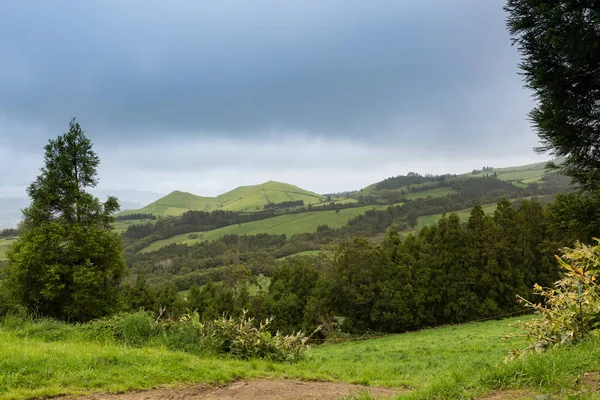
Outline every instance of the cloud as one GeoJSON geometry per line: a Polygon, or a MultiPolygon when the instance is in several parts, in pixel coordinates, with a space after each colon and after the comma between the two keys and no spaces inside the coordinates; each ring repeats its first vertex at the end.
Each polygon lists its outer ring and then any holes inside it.
{"type": "Polygon", "coordinates": [[[517,75],[518,56],[506,33],[501,0],[414,1],[402,0],[354,0],[290,1],[260,0],[205,2],[183,1],[125,1],[81,2],[65,0],[49,3],[30,0],[5,4],[0,15],[0,161],[0,194],[20,190],[40,166],[41,150],[47,139],[64,131],[70,118],[75,115],[102,152],[104,179],[117,188],[136,186],[163,192],[168,188],[194,187],[211,191],[231,188],[238,181],[278,179],[294,182],[310,175],[324,183],[314,183],[314,190],[326,191],[325,176],[340,176],[329,184],[340,190],[410,170],[445,173],[426,167],[436,165],[456,171],[479,167],[484,156],[500,160],[535,159],[531,149],[537,142],[525,117],[532,104],[517,75]]]}

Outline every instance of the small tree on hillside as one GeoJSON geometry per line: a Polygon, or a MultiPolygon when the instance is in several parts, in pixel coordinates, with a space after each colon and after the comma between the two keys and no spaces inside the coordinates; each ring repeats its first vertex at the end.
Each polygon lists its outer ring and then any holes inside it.
{"type": "Polygon", "coordinates": [[[50,317],[84,321],[111,313],[116,303],[118,287],[126,268],[122,253],[122,245],[119,236],[112,230],[113,214],[120,208],[116,198],[110,196],[104,204],[85,190],[96,186],[99,158],[93,150],[91,141],[86,137],[79,124],[72,120],[68,132],[49,142],[45,147],[45,164],[36,180],[27,188],[31,201],[31,206],[23,211],[24,217],[21,235],[7,253],[8,265],[5,274],[13,295],[28,309],[50,317]]]}

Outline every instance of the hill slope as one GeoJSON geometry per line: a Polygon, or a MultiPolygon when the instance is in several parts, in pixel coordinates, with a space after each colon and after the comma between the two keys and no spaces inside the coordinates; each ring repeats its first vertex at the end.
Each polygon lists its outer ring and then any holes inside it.
{"type": "Polygon", "coordinates": [[[208,211],[219,210],[240,211],[247,212],[261,210],[267,204],[302,200],[306,204],[315,204],[324,201],[325,197],[290,184],[272,181],[263,184],[239,187],[216,197],[202,197],[187,192],[175,191],[138,210],[128,210],[121,213],[121,215],[136,213],[148,213],[158,216],[173,216],[180,215],[189,210],[208,211]]]}

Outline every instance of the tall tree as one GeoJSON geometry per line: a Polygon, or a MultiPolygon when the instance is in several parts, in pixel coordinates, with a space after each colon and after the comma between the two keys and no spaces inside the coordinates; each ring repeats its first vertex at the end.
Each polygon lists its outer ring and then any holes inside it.
{"type": "Polygon", "coordinates": [[[27,188],[32,205],[23,211],[24,217],[20,237],[7,253],[8,263],[6,276],[15,297],[28,309],[47,316],[72,320],[86,320],[111,313],[116,303],[118,286],[126,270],[120,237],[112,230],[113,214],[120,208],[117,199],[110,196],[104,204],[85,190],[98,184],[96,168],[99,164],[99,158],[92,149],[92,143],[85,135],[78,123],[72,120],[68,132],[49,142],[45,147],[45,164],[36,180],[27,188]]]}
{"type": "Polygon", "coordinates": [[[527,87],[533,90],[538,105],[529,114],[542,143],[536,151],[551,154],[564,159],[560,166],[552,165],[571,177],[586,190],[600,190],[600,6],[597,0],[508,0],[505,10],[508,14],[507,24],[514,43],[518,45],[522,58],[520,65],[527,87]]]}

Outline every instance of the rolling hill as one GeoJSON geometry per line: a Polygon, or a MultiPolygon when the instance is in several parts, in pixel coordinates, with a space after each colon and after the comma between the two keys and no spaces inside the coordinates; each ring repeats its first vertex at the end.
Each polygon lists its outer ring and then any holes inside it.
{"type": "Polygon", "coordinates": [[[247,212],[263,209],[266,204],[302,200],[306,205],[319,203],[324,201],[325,197],[290,184],[272,181],[263,184],[239,187],[216,197],[202,197],[187,192],[175,191],[138,210],[128,210],[121,213],[121,215],[136,213],[148,213],[158,216],[173,216],[180,215],[189,210],[207,211],[220,210],[247,212]]]}

